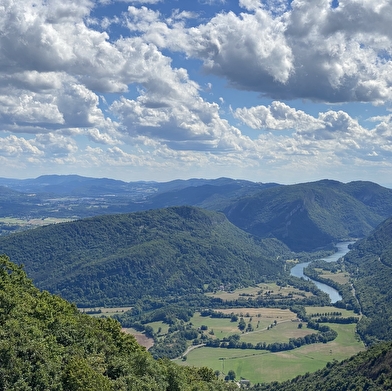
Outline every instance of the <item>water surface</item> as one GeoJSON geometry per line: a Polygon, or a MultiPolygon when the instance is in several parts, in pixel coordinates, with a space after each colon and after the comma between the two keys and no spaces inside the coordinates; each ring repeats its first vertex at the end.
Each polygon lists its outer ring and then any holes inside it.
{"type": "MultiPolygon", "coordinates": [[[[342,299],[342,298],[338,291],[330,286],[326,284],[316,281],[304,275],[303,270],[306,267],[311,263],[309,262],[304,262],[296,265],[291,269],[290,274],[293,276],[301,278],[301,277],[307,280],[311,281],[321,290],[329,295],[332,303],[334,303],[342,299]]],[[[331,255],[322,259],[328,262],[336,262],[340,258],[344,256],[349,250],[348,245],[355,243],[352,241],[347,242],[341,242],[336,245],[338,251],[331,255]]]]}

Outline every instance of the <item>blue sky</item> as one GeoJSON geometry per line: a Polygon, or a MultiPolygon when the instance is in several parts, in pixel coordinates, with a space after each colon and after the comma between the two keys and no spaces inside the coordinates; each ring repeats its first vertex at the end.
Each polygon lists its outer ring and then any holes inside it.
{"type": "Polygon", "coordinates": [[[224,176],[263,182],[298,183],[327,178],[348,182],[354,180],[370,180],[392,188],[392,32],[390,28],[391,3],[387,0],[292,0],[201,0],[197,1],[161,0],[116,1],[60,0],[32,1],[0,0],[0,177],[29,178],[45,174],[74,174],[121,179],[126,181],[147,180],[165,181],[178,178],[212,178],[224,176]]]}

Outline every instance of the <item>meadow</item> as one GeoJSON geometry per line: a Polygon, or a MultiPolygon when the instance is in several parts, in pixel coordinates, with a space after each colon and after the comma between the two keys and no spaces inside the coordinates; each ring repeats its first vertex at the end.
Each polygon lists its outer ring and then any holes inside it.
{"type": "Polygon", "coordinates": [[[320,277],[327,279],[329,279],[333,281],[343,285],[349,282],[350,280],[349,274],[346,272],[340,272],[334,273],[326,271],[325,271],[321,269],[320,272],[321,272],[320,277]]]}
{"type": "MultiPolygon", "coordinates": [[[[199,366],[207,366],[220,373],[223,378],[229,370],[234,370],[238,379],[242,378],[250,380],[253,384],[261,382],[281,381],[293,378],[298,375],[313,372],[324,367],[327,363],[336,360],[340,361],[351,356],[365,348],[357,335],[355,324],[327,324],[339,334],[335,341],[303,346],[293,350],[275,353],[261,350],[249,349],[233,349],[204,347],[195,349],[188,353],[186,361],[175,360],[182,365],[199,366]]],[[[316,332],[305,327],[299,328],[299,321],[293,321],[297,316],[288,310],[263,308],[224,310],[230,312],[242,314],[246,323],[250,321],[256,325],[260,321],[259,327],[254,327],[254,332],[242,333],[238,330],[237,322],[232,322],[226,318],[212,318],[202,317],[198,313],[190,320],[195,327],[207,326],[209,331],[213,330],[215,337],[222,338],[236,333],[241,335],[241,341],[255,343],[262,341],[267,343],[276,342],[286,342],[291,337],[295,338],[316,332]],[[273,327],[268,328],[273,323],[273,327]]],[[[306,307],[307,313],[325,313],[337,311],[336,307],[306,307]]],[[[337,310],[345,317],[353,316],[353,311],[337,310]]]]}
{"type": "Polygon", "coordinates": [[[206,297],[207,296],[219,298],[225,301],[237,300],[240,298],[255,297],[261,295],[268,296],[293,297],[293,298],[298,297],[311,296],[313,293],[302,291],[291,286],[284,287],[280,286],[275,283],[262,283],[255,286],[239,289],[234,290],[236,291],[224,290],[220,290],[216,292],[212,293],[206,293],[206,297]]]}
{"type": "MultiPolygon", "coordinates": [[[[237,316],[238,318],[243,317],[246,324],[251,323],[255,331],[265,330],[275,322],[286,322],[293,323],[292,320],[296,318],[296,314],[287,309],[269,308],[236,308],[234,309],[217,309],[216,312],[221,312],[227,314],[232,314],[237,316]]],[[[238,328],[238,321],[232,322],[230,318],[219,318],[203,317],[197,311],[190,321],[195,328],[201,328],[201,326],[207,326],[207,331],[210,337],[214,336],[221,339],[240,332],[238,328]]],[[[246,334],[242,334],[241,341],[245,341],[245,337],[254,333],[248,333],[246,334]]],[[[297,327],[298,323],[294,325],[297,327]]],[[[247,340],[246,340],[246,342],[252,342],[247,340]]]]}
{"type": "MultiPolygon", "coordinates": [[[[308,372],[313,372],[324,367],[329,362],[336,360],[340,361],[351,356],[364,349],[363,344],[355,337],[355,325],[333,325],[333,329],[338,332],[338,337],[334,341],[324,344],[320,344],[308,345],[289,351],[274,353],[260,350],[211,348],[203,347],[192,351],[187,354],[187,361],[175,360],[183,365],[198,366],[207,366],[220,373],[224,377],[229,370],[233,370],[236,374],[237,379],[243,378],[249,380],[253,383],[279,381],[287,380],[308,372]]],[[[281,332],[281,340],[286,339],[286,328],[275,328],[281,332]]]]}
{"type": "Polygon", "coordinates": [[[333,306],[321,306],[323,307],[317,306],[306,306],[305,309],[307,315],[318,314],[324,314],[336,312],[340,312],[342,317],[346,317],[359,316],[353,312],[354,311],[343,309],[337,308],[333,306]]]}

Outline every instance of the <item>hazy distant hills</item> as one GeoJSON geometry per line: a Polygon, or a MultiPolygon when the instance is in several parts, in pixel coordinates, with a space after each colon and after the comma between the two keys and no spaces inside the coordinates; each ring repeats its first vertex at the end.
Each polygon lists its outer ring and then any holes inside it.
{"type": "Polygon", "coordinates": [[[24,264],[28,274],[39,287],[80,304],[87,303],[96,305],[121,304],[131,303],[143,296],[166,296],[202,292],[205,287],[234,286],[279,276],[283,269],[283,256],[277,260],[278,255],[287,255],[288,249],[281,243],[273,239],[257,241],[230,223],[223,214],[190,207],[176,207],[165,209],[118,215],[107,215],[39,228],[0,238],[0,253],[6,253],[16,264],[24,264]]]}
{"type": "Polygon", "coordinates": [[[329,246],[334,242],[347,239],[364,237],[381,222],[392,215],[392,189],[388,189],[371,182],[351,182],[346,184],[329,180],[293,185],[281,185],[274,183],[258,183],[227,178],[177,180],[169,182],[125,182],[103,178],[99,179],[82,177],[75,175],[50,175],[33,179],[19,180],[0,178],[0,217],[39,218],[52,217],[77,219],[106,214],[125,213],[184,205],[195,206],[224,213],[233,224],[251,234],[261,238],[273,237],[282,241],[294,251],[308,251],[329,246]]]}
{"type": "MultiPolygon", "coordinates": [[[[218,190],[217,193],[229,195],[233,192],[239,190],[242,195],[249,190],[259,190],[277,184],[265,184],[242,180],[236,180],[228,178],[175,180],[167,182],[144,181],[128,182],[105,178],[96,178],[84,177],[77,175],[45,175],[37,178],[20,180],[18,179],[0,178],[0,186],[8,187],[10,189],[24,193],[44,193],[53,195],[87,197],[108,196],[127,196],[136,201],[142,201],[161,193],[168,193],[167,201],[167,205],[162,204],[166,201],[157,200],[164,206],[173,206],[170,200],[174,193],[186,188],[191,189],[196,193],[204,186],[209,186],[210,190],[206,192],[202,189],[201,193],[208,197],[219,188],[224,188],[226,191],[218,190]]],[[[189,205],[193,203],[186,200],[189,205]]],[[[153,200],[150,204],[154,204],[153,200]]]]}
{"type": "Polygon", "coordinates": [[[353,248],[345,257],[345,263],[354,279],[354,285],[363,313],[365,316],[358,325],[358,330],[368,343],[372,343],[379,340],[392,340],[392,218],[389,218],[376,228],[377,229],[364,239],[356,243],[353,248]]]}
{"type": "Polygon", "coordinates": [[[266,184],[228,178],[176,180],[168,182],[126,182],[103,178],[90,178],[73,175],[48,175],[32,179],[18,180],[14,179],[0,178],[0,217],[9,217],[11,211],[12,217],[27,218],[41,218],[45,217],[66,218],[81,218],[105,214],[124,213],[182,205],[191,205],[219,211],[236,199],[241,196],[252,194],[265,188],[276,186],[277,184],[266,184]]]}
{"type": "Polygon", "coordinates": [[[364,237],[378,224],[386,218],[392,215],[392,191],[370,182],[353,182],[346,184],[334,181],[324,180],[323,181],[294,185],[272,187],[246,197],[241,198],[224,209],[224,213],[233,224],[250,233],[259,237],[275,237],[295,251],[310,250],[328,245],[329,243],[350,238],[364,237]]]}

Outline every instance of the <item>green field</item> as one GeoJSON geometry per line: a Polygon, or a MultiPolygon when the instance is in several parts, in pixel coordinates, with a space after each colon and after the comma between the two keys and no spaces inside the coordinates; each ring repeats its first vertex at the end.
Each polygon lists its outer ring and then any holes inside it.
{"type": "Polygon", "coordinates": [[[46,218],[26,219],[15,218],[11,217],[2,217],[0,220],[0,229],[5,229],[6,227],[10,227],[10,232],[15,232],[19,230],[29,229],[41,226],[66,222],[72,221],[72,219],[58,218],[54,218],[50,217],[46,218]]]}
{"type": "Polygon", "coordinates": [[[320,313],[319,314],[327,313],[340,312],[342,317],[346,317],[359,316],[350,310],[342,309],[331,306],[315,307],[310,307],[308,306],[304,308],[307,314],[308,315],[320,313]]]}
{"type": "Polygon", "coordinates": [[[263,329],[259,330],[255,327],[255,331],[247,333],[241,335],[241,341],[256,344],[259,342],[273,343],[276,342],[289,342],[289,338],[296,338],[303,337],[309,334],[315,333],[315,330],[309,329],[305,327],[298,329],[298,322],[284,321],[285,322],[278,323],[270,329],[263,329]]]}
{"type": "Polygon", "coordinates": [[[226,301],[237,300],[241,298],[256,297],[260,295],[263,296],[275,296],[287,297],[290,295],[295,298],[296,296],[300,297],[307,296],[312,296],[312,293],[308,292],[304,293],[304,292],[300,290],[290,286],[283,287],[279,286],[275,283],[260,283],[255,286],[234,290],[236,291],[226,291],[222,290],[214,293],[206,293],[207,296],[219,298],[226,301]]]}
{"type": "Polygon", "coordinates": [[[349,357],[364,349],[363,345],[355,336],[355,325],[335,325],[334,323],[333,327],[339,334],[336,340],[325,344],[317,344],[304,346],[300,348],[289,351],[273,353],[257,350],[253,350],[210,348],[205,347],[193,350],[187,356],[187,362],[176,361],[179,363],[192,366],[207,366],[226,374],[231,369],[235,371],[238,379],[242,377],[249,380],[253,383],[264,382],[281,381],[290,379],[307,372],[313,372],[324,367],[328,363],[335,359],[339,361],[349,357]]]}
{"type": "Polygon", "coordinates": [[[50,217],[46,218],[28,219],[24,219],[8,217],[2,217],[4,218],[0,218],[0,223],[14,225],[35,225],[39,226],[44,225],[53,224],[72,221],[72,219],[60,218],[52,218],[50,217]]]}
{"type": "Polygon", "coordinates": [[[93,316],[105,316],[109,317],[114,315],[121,314],[133,308],[131,307],[89,307],[87,308],[79,308],[79,311],[83,313],[87,313],[93,316]]]}
{"type": "MultiPolygon", "coordinates": [[[[222,312],[228,314],[234,313],[238,316],[243,316],[244,320],[248,325],[249,321],[252,324],[255,331],[265,330],[269,326],[276,320],[278,324],[281,322],[291,322],[292,319],[296,319],[296,314],[287,309],[267,308],[238,308],[234,309],[223,309],[221,310],[217,309],[216,312],[222,312]]],[[[238,328],[238,322],[231,322],[230,318],[218,318],[202,317],[198,312],[192,317],[191,322],[196,329],[203,325],[207,326],[209,331],[213,330],[216,337],[221,339],[233,334],[240,334],[240,330],[238,328]]],[[[294,328],[298,327],[296,322],[294,328]]],[[[253,333],[248,333],[249,335],[253,333]]]]}
{"type": "Polygon", "coordinates": [[[153,329],[155,333],[157,333],[160,335],[163,335],[168,333],[169,326],[168,324],[161,321],[155,321],[157,322],[152,322],[148,323],[153,329]],[[160,329],[160,332],[158,333],[158,332],[160,329]]]}
{"type": "MultiPolygon", "coordinates": [[[[356,324],[331,324],[327,325],[338,332],[338,337],[333,341],[323,344],[306,345],[294,350],[275,353],[261,350],[249,349],[229,349],[202,347],[189,352],[185,363],[178,360],[182,365],[201,366],[207,366],[226,374],[231,369],[235,371],[238,379],[241,377],[249,380],[253,383],[286,380],[307,372],[313,372],[324,367],[327,363],[336,360],[340,361],[351,356],[365,348],[355,332],[356,324]]],[[[260,308],[246,309],[247,308],[224,310],[228,313],[235,313],[242,314],[247,323],[251,320],[255,331],[247,333],[241,333],[237,326],[239,322],[232,322],[226,318],[216,318],[202,317],[197,313],[191,320],[194,327],[207,326],[209,331],[213,330],[216,337],[221,339],[235,333],[240,335],[241,341],[254,343],[261,342],[271,343],[276,342],[286,342],[291,338],[297,338],[316,332],[304,326],[300,329],[297,322],[292,320],[296,318],[295,314],[288,310],[260,308]],[[267,331],[266,327],[272,324],[277,319],[277,324],[267,331]]],[[[352,311],[341,310],[334,307],[305,307],[308,314],[315,313],[342,312],[342,316],[347,317],[354,315],[352,311]]]]}

